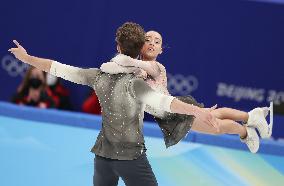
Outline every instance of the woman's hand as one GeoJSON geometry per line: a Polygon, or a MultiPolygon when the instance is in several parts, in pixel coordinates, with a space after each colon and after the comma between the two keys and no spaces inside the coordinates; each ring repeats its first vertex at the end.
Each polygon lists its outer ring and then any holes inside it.
{"type": "Polygon", "coordinates": [[[147,79],[147,72],[141,69],[138,69],[134,71],[134,75],[139,78],[146,79],[147,79]]]}

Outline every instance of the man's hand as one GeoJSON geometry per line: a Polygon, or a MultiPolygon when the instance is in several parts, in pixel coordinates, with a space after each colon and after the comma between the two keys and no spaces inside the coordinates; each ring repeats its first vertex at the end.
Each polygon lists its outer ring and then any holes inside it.
{"type": "Polygon", "coordinates": [[[210,108],[198,108],[196,112],[195,111],[195,116],[208,125],[213,127],[216,128],[217,131],[219,131],[219,123],[217,121],[216,117],[211,114],[211,111],[215,109],[216,107],[216,105],[210,108]]]}
{"type": "Polygon", "coordinates": [[[28,55],[25,49],[15,40],[13,40],[14,44],[18,47],[16,48],[12,48],[8,50],[10,52],[18,59],[24,62],[28,55]]]}
{"type": "Polygon", "coordinates": [[[209,108],[204,108],[210,112],[216,109],[217,108],[217,104],[215,104],[215,105],[209,108]]]}

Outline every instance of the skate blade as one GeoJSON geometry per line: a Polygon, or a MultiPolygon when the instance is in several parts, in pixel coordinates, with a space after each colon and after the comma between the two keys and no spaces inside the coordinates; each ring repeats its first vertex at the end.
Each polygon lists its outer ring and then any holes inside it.
{"type": "Polygon", "coordinates": [[[272,133],[273,125],[273,102],[270,102],[269,112],[270,114],[270,121],[268,133],[268,137],[267,135],[268,138],[271,137],[272,133]]]}

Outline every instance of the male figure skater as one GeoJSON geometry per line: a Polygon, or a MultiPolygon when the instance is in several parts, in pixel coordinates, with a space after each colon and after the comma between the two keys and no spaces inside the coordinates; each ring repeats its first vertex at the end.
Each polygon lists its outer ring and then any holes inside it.
{"type": "MultiPolygon", "coordinates": [[[[200,122],[213,126],[218,130],[218,123],[210,112],[215,108],[202,108],[182,102],[171,96],[164,95],[156,92],[151,88],[141,79],[136,77],[132,74],[119,74],[111,75],[103,72],[96,68],[84,69],[63,64],[52,60],[35,57],[27,54],[26,50],[16,41],[13,42],[18,46],[9,50],[12,53],[20,60],[53,75],[78,84],[87,85],[95,89],[102,107],[102,127],[92,151],[96,154],[95,163],[94,185],[99,186],[108,186],[117,185],[120,176],[126,185],[135,186],[153,186],[158,184],[145,153],[146,149],[144,143],[144,138],[142,133],[142,129],[144,110],[146,104],[158,109],[164,110],[168,112],[192,115],[199,119],[200,122]]],[[[133,23],[124,23],[117,31],[116,35],[117,47],[120,52],[133,58],[137,58],[145,41],[145,33],[143,29],[140,25],[133,23]]]]}

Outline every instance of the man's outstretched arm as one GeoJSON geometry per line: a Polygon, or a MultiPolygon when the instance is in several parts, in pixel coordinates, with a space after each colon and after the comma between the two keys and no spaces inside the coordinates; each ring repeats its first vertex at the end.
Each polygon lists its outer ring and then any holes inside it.
{"type": "Polygon", "coordinates": [[[152,89],[147,83],[140,79],[133,79],[130,84],[129,89],[129,90],[133,97],[137,99],[143,103],[148,105],[154,108],[162,110],[173,113],[176,113],[189,115],[193,115],[198,118],[203,122],[204,122],[209,125],[215,127],[217,131],[218,129],[218,124],[216,121],[215,117],[210,113],[211,109],[206,108],[202,108],[189,104],[183,102],[172,96],[168,96],[157,92],[152,89]]]}
{"type": "Polygon", "coordinates": [[[46,59],[33,56],[29,55],[25,49],[15,40],[13,40],[17,47],[9,49],[10,52],[15,55],[16,58],[23,62],[31,65],[40,70],[44,71],[53,75],[64,79],[78,84],[93,86],[92,84],[95,77],[99,71],[99,69],[94,68],[84,69],[63,64],[60,63],[50,59],[46,59]]]}

